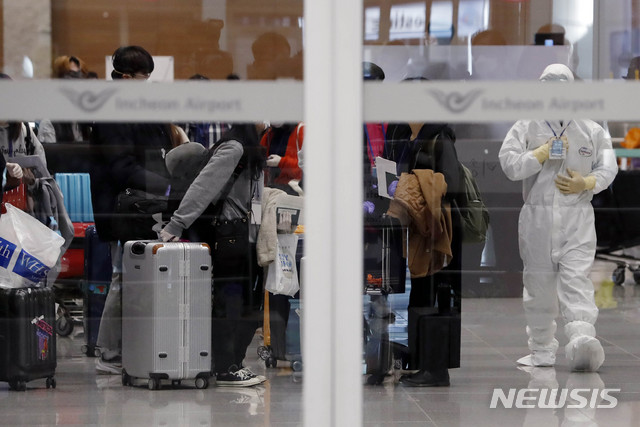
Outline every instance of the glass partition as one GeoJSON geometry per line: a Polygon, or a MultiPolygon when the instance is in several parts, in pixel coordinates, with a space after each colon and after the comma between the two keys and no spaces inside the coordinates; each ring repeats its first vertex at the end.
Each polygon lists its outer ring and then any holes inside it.
{"type": "MultiPolygon", "coordinates": [[[[8,424],[149,424],[470,425],[565,423],[627,424],[635,408],[636,324],[638,268],[635,187],[640,128],[634,101],[640,67],[636,2],[464,0],[443,1],[369,0],[341,5],[300,0],[76,1],[0,1],[0,86],[0,146],[7,164],[2,198],[42,223],[44,236],[61,243],[60,255],[46,267],[47,285],[54,289],[55,311],[27,318],[39,361],[56,359],[55,376],[0,376],[8,424]],[[540,83],[539,78],[549,64],[561,64],[571,71],[570,84],[540,83]],[[508,164],[507,151],[520,147],[529,175],[508,164]],[[204,243],[174,263],[168,251],[190,242],[204,243]],[[533,205],[546,212],[547,228],[525,228],[545,221],[528,217],[533,205]],[[21,388],[31,395],[42,390],[40,406],[26,405],[21,388]],[[540,287],[557,282],[547,302],[535,298],[540,287]],[[476,213],[475,237],[465,227],[465,218],[476,213]],[[548,191],[534,204],[538,176],[548,191]],[[602,348],[605,360],[596,373],[594,366],[602,348]],[[125,243],[143,239],[155,241],[149,246],[125,243]],[[73,398],[61,405],[59,397],[66,390],[73,398]],[[555,222],[560,205],[568,215],[555,222]],[[574,341],[579,334],[587,345],[585,350],[574,341]],[[529,354],[532,367],[517,363],[529,354]],[[155,275],[143,270],[157,262],[155,275]]],[[[5,268],[1,291],[46,279],[24,280],[5,268]]],[[[0,307],[0,327],[6,329],[12,315],[0,307]]],[[[39,252],[38,238],[20,249],[39,252]]],[[[19,347],[2,339],[1,348],[19,347]]]]}

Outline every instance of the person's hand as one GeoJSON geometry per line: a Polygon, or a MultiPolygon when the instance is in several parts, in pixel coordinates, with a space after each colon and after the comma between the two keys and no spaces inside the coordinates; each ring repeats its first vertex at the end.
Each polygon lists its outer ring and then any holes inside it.
{"type": "Polygon", "coordinates": [[[393,198],[395,194],[396,189],[398,184],[398,180],[394,180],[388,187],[388,192],[389,196],[393,198]]]}
{"type": "Polygon", "coordinates": [[[269,155],[266,161],[267,166],[272,167],[278,167],[279,164],[281,159],[281,156],[273,154],[271,155],[269,155]]]}
{"type": "Polygon", "coordinates": [[[13,178],[20,179],[24,176],[23,175],[22,167],[16,163],[6,163],[6,168],[8,176],[12,177],[13,178]]]}
{"type": "Polygon", "coordinates": [[[555,180],[556,186],[563,194],[578,194],[585,190],[592,190],[595,186],[595,177],[590,175],[586,177],[584,177],[578,172],[571,169],[567,168],[567,172],[569,176],[558,174],[555,180]]]}
{"type": "Polygon", "coordinates": [[[547,160],[549,159],[549,153],[550,147],[548,142],[533,150],[533,154],[539,162],[541,164],[542,164],[547,160]]]}
{"type": "Polygon", "coordinates": [[[159,234],[160,239],[164,242],[168,242],[177,241],[178,239],[178,237],[168,232],[164,229],[162,229],[159,234]]]}
{"type": "Polygon", "coordinates": [[[365,214],[372,214],[374,211],[375,210],[375,206],[373,202],[369,201],[364,201],[363,204],[363,209],[365,214]]]}
{"type": "Polygon", "coordinates": [[[291,232],[292,224],[292,217],[290,212],[285,211],[280,213],[277,226],[277,230],[282,231],[287,233],[291,232]]]}

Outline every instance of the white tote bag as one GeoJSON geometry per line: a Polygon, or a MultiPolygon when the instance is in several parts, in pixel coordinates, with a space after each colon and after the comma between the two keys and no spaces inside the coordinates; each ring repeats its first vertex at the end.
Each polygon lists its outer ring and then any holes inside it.
{"type": "Polygon", "coordinates": [[[39,283],[45,284],[49,271],[56,263],[60,254],[64,239],[35,218],[8,203],[5,204],[7,212],[0,217],[0,287],[16,288],[32,286],[39,283]]]}
{"type": "Polygon", "coordinates": [[[295,257],[298,239],[298,235],[286,233],[288,234],[278,234],[277,239],[277,250],[275,259],[267,268],[267,274],[266,278],[265,289],[273,294],[280,294],[294,296],[300,288],[299,285],[295,257]]]}

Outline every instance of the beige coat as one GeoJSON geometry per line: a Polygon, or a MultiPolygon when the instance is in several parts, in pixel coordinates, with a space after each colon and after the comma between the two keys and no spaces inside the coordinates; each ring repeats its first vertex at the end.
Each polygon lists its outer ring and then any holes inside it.
{"type": "Polygon", "coordinates": [[[408,264],[410,272],[412,277],[422,277],[436,273],[451,261],[452,255],[451,247],[452,233],[452,223],[450,206],[447,202],[443,203],[443,197],[446,193],[447,187],[443,174],[424,169],[402,174],[398,183],[394,197],[390,204],[388,215],[398,218],[404,226],[408,227],[408,264]]]}

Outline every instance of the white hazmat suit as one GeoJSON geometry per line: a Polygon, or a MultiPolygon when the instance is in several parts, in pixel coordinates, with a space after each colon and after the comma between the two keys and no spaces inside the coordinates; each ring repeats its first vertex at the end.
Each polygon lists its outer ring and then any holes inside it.
{"type": "MultiPolygon", "coordinates": [[[[521,120],[515,123],[506,135],[499,153],[500,166],[510,180],[522,180],[524,204],[519,217],[519,246],[524,265],[523,278],[523,302],[527,323],[528,344],[532,354],[520,359],[518,363],[536,366],[554,366],[558,343],[555,338],[558,303],[565,322],[565,333],[569,340],[565,352],[573,371],[596,371],[604,361],[604,350],[595,336],[594,326],[598,313],[594,298],[594,289],[589,277],[595,254],[596,240],[593,209],[590,203],[593,195],[608,187],[615,177],[618,169],[610,138],[606,131],[595,122],[585,119],[567,120],[521,120]],[[566,154],[564,159],[549,159],[549,141],[562,137],[566,154]]],[[[573,75],[567,66],[554,64],[546,68],[540,80],[573,81],[573,75]]]]}

